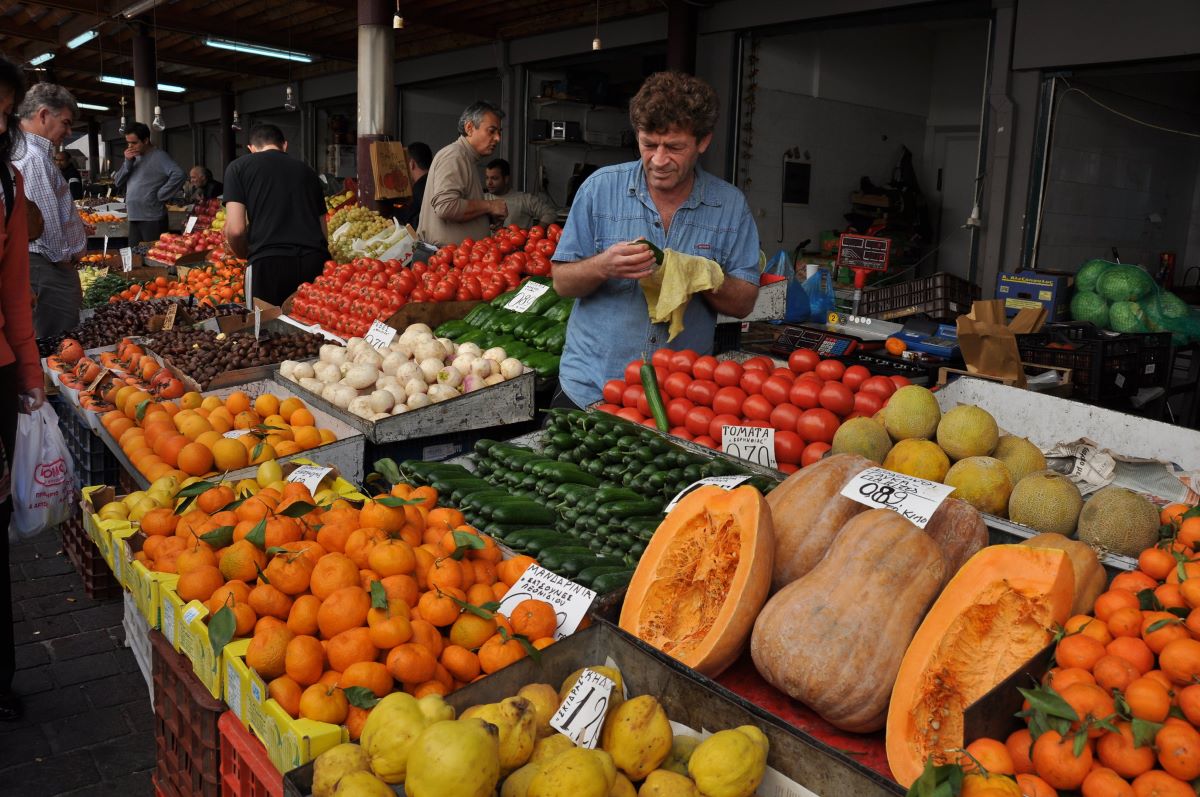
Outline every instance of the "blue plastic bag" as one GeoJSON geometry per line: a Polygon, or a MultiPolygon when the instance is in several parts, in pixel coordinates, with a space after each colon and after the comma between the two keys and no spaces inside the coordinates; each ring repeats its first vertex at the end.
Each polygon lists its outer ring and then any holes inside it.
{"type": "Polygon", "coordinates": [[[825,269],[817,269],[815,273],[804,282],[803,287],[809,299],[810,318],[819,319],[825,319],[834,308],[836,299],[831,276],[825,269]]]}

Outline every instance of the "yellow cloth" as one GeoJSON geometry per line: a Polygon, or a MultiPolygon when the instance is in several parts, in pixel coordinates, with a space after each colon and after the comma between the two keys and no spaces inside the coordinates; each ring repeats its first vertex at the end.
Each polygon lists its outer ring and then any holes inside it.
{"type": "Polygon", "coordinates": [[[663,264],[650,275],[640,281],[648,306],[650,320],[655,323],[669,322],[669,342],[683,331],[685,311],[691,296],[697,292],[717,289],[723,284],[724,274],[719,264],[708,258],[684,254],[667,248],[663,253],[663,264]]]}

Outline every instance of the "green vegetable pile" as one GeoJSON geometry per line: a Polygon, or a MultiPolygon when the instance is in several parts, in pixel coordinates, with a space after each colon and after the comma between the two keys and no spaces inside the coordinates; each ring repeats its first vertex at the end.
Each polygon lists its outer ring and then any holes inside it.
{"type": "Polygon", "coordinates": [[[84,291],[83,304],[84,308],[95,308],[107,304],[110,298],[129,287],[132,282],[117,274],[110,273],[93,281],[84,291]]]}

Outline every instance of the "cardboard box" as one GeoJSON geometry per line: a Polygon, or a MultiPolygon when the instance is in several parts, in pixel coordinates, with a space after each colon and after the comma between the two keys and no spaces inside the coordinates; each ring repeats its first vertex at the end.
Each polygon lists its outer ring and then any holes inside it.
{"type": "Polygon", "coordinates": [[[1075,275],[1066,272],[1025,270],[1015,273],[1001,273],[997,275],[996,298],[1004,301],[1007,318],[1013,318],[1021,309],[1032,309],[1045,308],[1048,322],[1069,320],[1069,307],[1075,275]]]}

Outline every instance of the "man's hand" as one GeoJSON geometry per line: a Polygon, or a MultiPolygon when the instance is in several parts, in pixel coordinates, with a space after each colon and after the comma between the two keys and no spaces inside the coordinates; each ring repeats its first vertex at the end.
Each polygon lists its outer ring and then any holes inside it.
{"type": "Polygon", "coordinates": [[[604,279],[640,279],[650,275],[655,267],[655,257],[649,247],[640,242],[620,242],[610,247],[595,258],[597,267],[604,279]]]}
{"type": "Polygon", "coordinates": [[[507,217],[508,213],[507,204],[504,200],[499,198],[490,201],[491,207],[488,214],[493,217],[501,220],[507,217]]]}
{"type": "Polygon", "coordinates": [[[127,161],[131,161],[137,157],[137,153],[131,148],[127,148],[124,152],[124,156],[127,161]]]}

